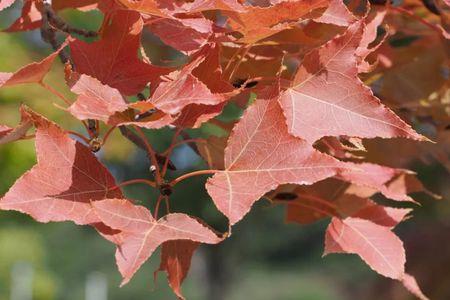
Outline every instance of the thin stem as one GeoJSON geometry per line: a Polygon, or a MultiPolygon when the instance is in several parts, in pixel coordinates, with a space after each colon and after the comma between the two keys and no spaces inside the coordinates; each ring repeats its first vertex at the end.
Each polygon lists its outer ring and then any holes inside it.
{"type": "Polygon", "coordinates": [[[36,137],[36,135],[34,134],[30,134],[32,135],[27,135],[21,138],[23,140],[32,139],[36,137]]]}
{"type": "Polygon", "coordinates": [[[121,188],[129,185],[138,184],[145,184],[151,187],[155,188],[156,186],[155,182],[145,179],[134,179],[126,181],[125,181],[118,184],[109,190],[113,190],[121,188]]]}
{"type": "Polygon", "coordinates": [[[161,172],[160,174],[159,164],[156,155],[156,153],[152,147],[149,143],[142,129],[137,126],[133,126],[140,137],[144,143],[147,151],[150,155],[152,165],[154,165],[156,169],[155,170],[155,176],[157,185],[159,185],[162,183],[161,172]]]}
{"type": "Polygon", "coordinates": [[[444,32],[445,31],[441,28],[420,17],[420,16],[415,15],[414,13],[408,10],[401,7],[398,7],[392,6],[390,4],[389,9],[395,11],[396,11],[410,17],[410,18],[414,19],[418,21],[424,25],[439,33],[439,34],[443,34],[444,32]]]}
{"type": "Polygon", "coordinates": [[[177,178],[170,182],[170,185],[173,186],[182,181],[188,178],[196,176],[203,175],[213,174],[218,172],[222,172],[219,170],[213,170],[210,169],[206,170],[202,170],[196,171],[189,173],[183,175],[177,178]]]}
{"type": "Polygon", "coordinates": [[[176,143],[176,141],[182,130],[181,128],[177,128],[175,132],[169,147],[165,152],[166,153],[162,154],[166,156],[164,162],[163,168],[161,173],[162,175],[162,177],[164,177],[167,171],[168,166],[170,159],[170,157],[174,148],[174,146],[176,143]]]}
{"type": "Polygon", "coordinates": [[[243,44],[242,46],[238,48],[234,54],[232,56],[228,62],[224,69],[224,72],[222,73],[226,74],[231,66],[231,65],[235,59],[244,48],[245,50],[245,46],[243,44]]]}
{"type": "Polygon", "coordinates": [[[116,126],[112,126],[112,127],[108,129],[108,130],[105,134],[103,138],[103,144],[105,144],[108,139],[110,135],[114,130],[114,129],[118,128],[116,126]]]}
{"type": "Polygon", "coordinates": [[[78,133],[74,131],[68,131],[66,132],[72,135],[76,136],[80,138],[85,142],[88,144],[90,143],[90,140],[81,134],[78,133]]]}
{"type": "Polygon", "coordinates": [[[154,215],[153,216],[156,221],[158,218],[159,209],[160,205],[161,202],[164,197],[165,196],[159,195],[158,199],[157,200],[154,212],[154,215]]]}
{"type": "Polygon", "coordinates": [[[164,197],[166,208],[166,214],[169,214],[170,212],[169,197],[167,196],[164,197]]]}
{"type": "Polygon", "coordinates": [[[238,69],[244,58],[252,47],[253,45],[254,44],[249,44],[245,49],[240,58],[237,62],[233,68],[233,69],[229,75],[228,78],[231,79],[236,71],[238,69]]]}
{"type": "Polygon", "coordinates": [[[63,101],[68,105],[70,106],[72,103],[59,92],[48,85],[42,81],[38,83],[44,88],[59,98],[63,101]]]}
{"type": "Polygon", "coordinates": [[[161,154],[166,157],[169,152],[170,149],[170,152],[177,147],[182,145],[184,144],[191,143],[195,143],[199,142],[202,143],[206,143],[206,141],[205,139],[197,138],[191,138],[193,139],[188,139],[180,141],[170,146],[166,151],[161,154]]]}

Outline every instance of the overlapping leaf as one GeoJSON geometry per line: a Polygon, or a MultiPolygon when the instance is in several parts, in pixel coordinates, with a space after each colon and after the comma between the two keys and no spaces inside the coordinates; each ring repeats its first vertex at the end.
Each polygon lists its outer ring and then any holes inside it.
{"type": "Polygon", "coordinates": [[[11,128],[8,126],[0,125],[0,145],[16,141],[24,138],[29,130],[33,125],[32,121],[28,118],[27,114],[22,110],[21,111],[21,120],[20,124],[13,128],[11,128]]]}
{"type": "Polygon", "coordinates": [[[63,43],[59,49],[40,61],[29,64],[21,68],[17,71],[13,73],[0,72],[0,87],[4,87],[28,83],[37,83],[41,82],[49,71],[55,59],[59,53],[67,44],[63,43]]]}
{"type": "Polygon", "coordinates": [[[415,202],[408,194],[408,189],[406,185],[402,188],[396,186],[391,189],[389,184],[397,178],[397,177],[406,175],[413,176],[413,172],[405,170],[391,168],[369,163],[356,164],[348,163],[355,167],[347,169],[340,170],[338,177],[344,180],[358,185],[372,188],[376,191],[380,192],[388,198],[400,201],[408,201],[415,202]]]}
{"type": "Polygon", "coordinates": [[[90,202],[111,197],[122,197],[120,189],[114,189],[115,185],[114,179],[107,169],[99,162],[89,148],[70,138],[59,126],[24,107],[23,111],[33,123],[36,128],[36,141],[37,163],[32,169],[20,177],[0,201],[0,210],[16,210],[28,214],[40,222],[59,221],[72,221],[78,224],[89,224],[99,222],[98,217],[94,214],[90,202]]]}
{"type": "Polygon", "coordinates": [[[328,4],[328,0],[309,0],[305,1],[285,1],[266,8],[255,7],[243,13],[235,12],[227,12],[227,14],[230,18],[230,26],[235,30],[239,31],[244,36],[239,40],[241,42],[250,44],[270,36],[287,28],[290,26],[290,22],[299,22],[302,18],[314,16],[312,13],[316,11],[317,16],[321,14],[317,10],[321,9],[325,10],[328,4]]]}
{"type": "Polygon", "coordinates": [[[96,79],[83,74],[80,77],[72,87],[71,91],[79,95],[76,101],[69,107],[69,111],[76,117],[81,120],[92,119],[101,120],[107,124],[111,116],[118,112],[122,112],[129,108],[123,97],[118,90],[102,84],[96,79]]]}
{"type": "Polygon", "coordinates": [[[116,252],[116,259],[119,270],[123,277],[122,285],[126,284],[140,267],[151,255],[159,245],[169,241],[180,240],[190,240],[196,242],[215,244],[222,240],[210,229],[196,220],[184,214],[169,214],[159,220],[155,220],[151,215],[147,208],[140,206],[136,206],[127,200],[121,199],[109,199],[102,201],[97,201],[92,203],[96,213],[102,222],[111,228],[120,230],[121,242],[116,252]]]}
{"type": "Polygon", "coordinates": [[[167,73],[166,69],[154,66],[144,62],[138,58],[137,53],[140,46],[140,39],[143,27],[143,22],[139,13],[131,11],[119,10],[111,17],[111,22],[105,23],[100,40],[93,43],[89,43],[78,40],[70,43],[71,53],[77,72],[89,75],[114,88],[127,95],[132,95],[140,92],[149,83],[157,83],[160,75],[167,73]]]}
{"type": "Polygon", "coordinates": [[[404,137],[419,140],[425,139],[417,133],[377,99],[370,90],[357,77],[357,65],[355,53],[360,44],[363,27],[361,22],[357,22],[350,26],[345,34],[334,39],[323,46],[309,53],[304,59],[297,73],[292,86],[282,94],[279,100],[285,113],[290,133],[303,138],[312,143],[324,136],[337,136],[342,135],[368,138],[381,137],[385,138],[404,137]]]}
{"type": "Polygon", "coordinates": [[[0,11],[6,8],[7,8],[12,5],[15,1],[16,0],[0,0],[0,11]]]}
{"type": "Polygon", "coordinates": [[[134,125],[146,128],[160,128],[170,124],[175,120],[170,116],[154,109],[156,108],[150,103],[143,101],[132,103],[127,103],[122,95],[118,90],[103,84],[96,79],[83,74],[76,80],[71,91],[79,95],[76,101],[69,107],[68,111],[77,118],[81,120],[85,120],[89,119],[100,120],[110,125],[116,126],[125,125],[134,125]],[[156,110],[154,112],[145,117],[140,118],[139,116],[152,110],[156,110]]]}
{"type": "Polygon", "coordinates": [[[41,12],[42,8],[42,4],[38,1],[34,0],[25,0],[22,9],[21,16],[12,24],[6,29],[3,31],[10,32],[33,30],[40,27],[42,24],[42,16],[41,12]]]}
{"type": "Polygon", "coordinates": [[[225,151],[225,170],[217,172],[207,183],[206,187],[213,200],[220,211],[229,218],[231,224],[238,222],[250,209],[253,203],[266,193],[281,184],[291,183],[304,184],[310,184],[334,175],[342,165],[341,163],[331,157],[316,151],[303,140],[290,136],[284,123],[281,109],[273,95],[267,99],[260,99],[248,109],[238,124],[234,128],[225,151]]]}
{"type": "Polygon", "coordinates": [[[172,19],[162,19],[149,22],[148,28],[156,35],[161,38],[162,41],[176,49],[188,54],[199,49],[206,44],[208,38],[212,33],[212,27],[213,23],[211,21],[201,18],[190,18],[186,19],[180,19],[176,20],[172,19]]]}
{"type": "Polygon", "coordinates": [[[194,76],[192,72],[202,61],[203,57],[199,57],[179,71],[170,74],[173,80],[161,83],[155,91],[150,101],[153,105],[165,113],[174,115],[180,112],[185,107],[190,104],[194,104],[217,105],[226,100],[229,96],[222,94],[215,94],[210,91],[208,87],[194,76]]]}
{"type": "Polygon", "coordinates": [[[355,186],[335,179],[328,179],[309,186],[298,186],[292,185],[282,186],[266,196],[271,199],[276,203],[280,203],[287,204],[287,208],[286,221],[307,224],[314,222],[327,217],[337,217],[342,218],[351,217],[355,217],[371,221],[377,224],[389,227],[393,227],[405,219],[406,215],[410,213],[411,209],[405,209],[386,207],[375,203],[369,199],[374,193],[373,189],[355,186]]]}
{"type": "Polygon", "coordinates": [[[381,226],[369,221],[358,218],[347,218],[343,220],[337,218],[333,218],[326,232],[325,245],[325,255],[332,253],[348,253],[357,254],[374,270],[384,276],[395,279],[400,279],[404,277],[405,252],[401,240],[391,231],[389,227],[381,226]]]}
{"type": "Polygon", "coordinates": [[[155,274],[159,271],[166,271],[169,283],[169,284],[179,299],[185,299],[181,292],[181,285],[188,273],[190,266],[192,257],[199,244],[199,243],[186,240],[178,240],[174,241],[165,242],[162,246],[161,257],[161,262],[159,267],[155,274]]]}
{"type": "Polygon", "coordinates": [[[4,137],[6,135],[13,130],[13,129],[8,126],[4,125],[0,125],[0,138],[4,137]]]}

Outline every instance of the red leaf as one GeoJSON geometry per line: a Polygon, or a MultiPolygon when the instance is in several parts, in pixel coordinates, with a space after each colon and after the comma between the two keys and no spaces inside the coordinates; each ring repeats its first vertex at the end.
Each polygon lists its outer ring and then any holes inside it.
{"type": "Polygon", "coordinates": [[[119,10],[112,16],[111,21],[103,28],[102,35],[100,40],[91,44],[77,40],[70,43],[71,53],[77,72],[89,75],[114,88],[127,95],[131,95],[139,93],[149,82],[156,83],[160,75],[167,73],[167,69],[148,64],[140,60],[136,54],[140,46],[140,40],[143,27],[143,22],[138,12],[119,10]]]}
{"type": "Polygon", "coordinates": [[[392,228],[394,227],[404,220],[408,214],[413,210],[411,209],[407,209],[387,207],[376,204],[372,201],[368,201],[365,207],[364,207],[355,214],[352,217],[368,220],[376,224],[387,227],[392,228]]]}
{"type": "Polygon", "coordinates": [[[199,245],[199,243],[186,240],[178,240],[174,241],[170,241],[166,242],[162,245],[161,262],[157,271],[155,271],[155,277],[158,271],[166,271],[170,287],[171,287],[179,299],[185,299],[181,292],[181,285],[188,273],[191,263],[192,256],[199,245]]]}
{"type": "Polygon", "coordinates": [[[60,49],[54,52],[41,61],[32,63],[25,66],[13,73],[0,73],[0,87],[4,87],[27,83],[37,83],[41,82],[49,71],[55,59],[60,51],[67,45],[67,40],[60,48],[60,49]]]}
{"type": "Polygon", "coordinates": [[[328,4],[328,0],[308,0],[304,1],[284,1],[272,6],[263,8],[259,7],[252,8],[243,13],[233,12],[225,12],[230,18],[229,23],[232,29],[239,31],[243,36],[240,40],[240,42],[251,44],[270,36],[285,29],[290,27],[290,23],[297,23],[303,18],[307,18],[315,9],[325,8],[328,4]]]}
{"type": "Polygon", "coordinates": [[[386,10],[377,10],[372,19],[365,22],[364,32],[359,46],[356,51],[356,54],[358,58],[358,72],[369,72],[372,66],[365,60],[368,55],[377,49],[383,43],[384,39],[379,43],[373,47],[369,47],[373,41],[377,38],[378,28],[382,23],[386,14],[386,10]]]}
{"type": "Polygon", "coordinates": [[[330,253],[349,253],[358,255],[375,271],[384,276],[395,279],[400,279],[405,275],[404,266],[406,259],[402,241],[387,227],[381,226],[369,221],[357,218],[347,218],[343,220],[337,218],[333,218],[326,232],[324,256],[330,253]]]}
{"type": "Polygon", "coordinates": [[[221,65],[221,43],[211,43],[206,45],[198,52],[198,56],[203,57],[204,55],[204,58],[199,65],[192,70],[192,75],[193,75],[202,82],[214,93],[219,93],[223,94],[230,93],[234,90],[234,88],[227,79],[224,78],[223,71],[221,65]]]}
{"type": "Polygon", "coordinates": [[[405,273],[401,281],[406,289],[414,295],[421,300],[429,300],[429,298],[423,294],[415,278],[409,274],[405,273]]]}
{"type": "Polygon", "coordinates": [[[292,87],[285,91],[279,100],[284,110],[290,133],[296,136],[301,137],[312,143],[324,136],[337,136],[342,135],[366,138],[382,137],[384,138],[403,137],[419,140],[427,139],[417,133],[390,110],[380,103],[379,99],[374,96],[369,88],[363,84],[357,76],[357,64],[355,52],[360,43],[362,34],[362,22],[357,22],[349,27],[345,34],[336,38],[319,48],[306,55],[297,73],[292,87]]]}
{"type": "Polygon", "coordinates": [[[399,201],[406,201],[415,202],[411,197],[407,195],[409,191],[406,187],[402,189],[396,186],[390,187],[389,183],[399,176],[408,174],[412,176],[412,172],[402,169],[396,169],[369,163],[365,163],[357,164],[348,162],[354,168],[343,169],[338,173],[338,178],[355,184],[360,186],[364,186],[372,188],[380,192],[388,198],[399,201]]]}
{"type": "Polygon", "coordinates": [[[185,107],[190,104],[194,104],[217,105],[226,100],[229,96],[222,94],[215,94],[211,92],[207,86],[192,75],[192,71],[201,63],[204,57],[199,57],[179,71],[175,71],[169,75],[174,79],[171,81],[161,83],[155,91],[150,101],[153,105],[165,113],[174,115],[180,112],[185,107]]]}
{"type": "Polygon", "coordinates": [[[184,214],[175,213],[167,215],[159,220],[155,220],[151,215],[148,209],[142,206],[136,206],[127,200],[121,199],[108,199],[108,200],[92,202],[94,208],[96,213],[103,223],[112,228],[122,231],[121,236],[122,242],[116,252],[116,259],[119,270],[123,277],[122,285],[128,283],[131,278],[144,262],[148,259],[158,246],[168,241],[179,240],[189,240],[197,242],[215,244],[222,240],[210,229],[196,220],[184,214]]]}
{"type": "Polygon", "coordinates": [[[129,106],[131,108],[138,111],[136,115],[133,111],[129,109],[121,113],[117,113],[111,116],[109,121],[110,125],[133,125],[150,129],[156,129],[161,128],[170,124],[174,122],[175,118],[158,110],[155,109],[154,105],[146,101],[138,101],[140,102],[130,103],[129,106]],[[142,117],[138,117],[149,112],[151,110],[156,110],[148,115],[150,116],[142,117]]]}
{"type": "Polygon", "coordinates": [[[266,100],[260,99],[246,111],[241,120],[234,128],[225,151],[225,170],[217,173],[208,181],[206,186],[208,191],[219,210],[229,218],[231,224],[238,222],[250,209],[253,203],[266,193],[281,184],[291,183],[302,184],[310,184],[334,175],[342,164],[331,157],[317,151],[301,139],[290,136],[284,123],[281,109],[275,99],[266,100]]]}
{"type": "Polygon", "coordinates": [[[323,14],[319,17],[313,20],[320,23],[334,24],[340,26],[348,26],[358,19],[349,11],[347,7],[342,0],[331,0],[329,5],[323,14]]]}
{"type": "Polygon", "coordinates": [[[16,0],[0,0],[0,11],[1,11],[6,8],[7,8],[12,5],[15,1],[16,0]]]}
{"type": "Polygon", "coordinates": [[[198,128],[204,123],[215,117],[221,113],[226,103],[225,102],[215,105],[203,105],[191,104],[184,107],[179,116],[175,121],[173,125],[177,127],[186,128],[198,128]]]}
{"type": "MultiPolygon", "coordinates": [[[[42,16],[41,12],[42,8],[42,4],[38,1],[34,0],[25,0],[22,8],[21,15],[11,26],[4,30],[6,32],[11,32],[32,30],[36,29],[40,27],[42,23],[42,16]]],[[[0,9],[1,11],[1,6],[0,9]]]]}
{"type": "Polygon", "coordinates": [[[28,131],[33,125],[32,123],[24,112],[25,111],[21,110],[21,121],[19,125],[14,128],[11,128],[7,126],[0,125],[0,145],[16,141],[21,139],[25,137],[28,131]]]}
{"type": "Polygon", "coordinates": [[[237,0],[195,0],[192,2],[188,2],[181,6],[179,12],[186,12],[190,13],[206,11],[211,10],[234,11],[243,12],[246,8],[240,4],[237,0]]]}
{"type": "Polygon", "coordinates": [[[69,8],[77,8],[81,10],[92,9],[96,8],[98,6],[98,2],[102,2],[103,1],[95,0],[53,0],[52,3],[52,8],[55,10],[61,10],[69,8]]]}
{"type": "Polygon", "coordinates": [[[163,18],[155,21],[151,21],[148,26],[152,32],[160,38],[166,44],[184,53],[188,54],[199,49],[207,42],[208,38],[212,33],[212,22],[203,18],[181,19],[167,19],[163,18]]]}
{"type": "Polygon", "coordinates": [[[142,0],[138,1],[130,0],[118,0],[121,4],[130,9],[149,15],[151,15],[163,17],[168,17],[168,12],[166,12],[161,8],[159,3],[156,2],[158,1],[152,0],[142,0]]]}
{"type": "Polygon", "coordinates": [[[60,127],[26,108],[24,112],[36,127],[36,142],[37,164],[20,178],[16,182],[0,201],[0,209],[7,210],[16,210],[30,215],[39,222],[60,221],[72,221],[78,224],[89,224],[98,222],[98,218],[93,212],[90,202],[111,197],[122,197],[119,189],[112,189],[115,185],[114,179],[108,171],[97,159],[87,147],[71,139],[60,127]]]}
{"type": "Polygon", "coordinates": [[[287,204],[286,211],[287,209],[286,222],[294,222],[302,224],[308,224],[324,218],[336,216],[341,218],[354,217],[368,220],[382,226],[393,227],[405,219],[406,215],[410,213],[412,209],[400,209],[383,206],[375,203],[368,198],[374,194],[370,189],[362,189],[336,179],[332,178],[316,183],[310,186],[304,186],[288,185],[280,187],[266,196],[277,203],[287,204]]]}
{"type": "Polygon", "coordinates": [[[170,116],[165,114],[160,111],[156,111],[148,116],[138,120],[136,119],[139,115],[155,108],[151,103],[143,101],[127,104],[118,90],[102,84],[96,79],[83,74],[78,79],[72,87],[72,91],[80,96],[76,100],[69,108],[68,111],[77,118],[81,120],[91,119],[100,120],[112,126],[131,125],[152,129],[164,127],[172,123],[175,119],[170,116]]]}
{"type": "Polygon", "coordinates": [[[72,86],[71,91],[79,95],[76,101],[68,109],[70,113],[80,120],[92,119],[101,120],[106,123],[108,123],[111,116],[118,112],[124,111],[129,108],[119,91],[106,85],[102,84],[96,79],[86,75],[81,75],[78,81],[72,86]]]}
{"type": "Polygon", "coordinates": [[[4,125],[0,125],[0,138],[2,138],[13,130],[13,129],[9,127],[4,125]]]}

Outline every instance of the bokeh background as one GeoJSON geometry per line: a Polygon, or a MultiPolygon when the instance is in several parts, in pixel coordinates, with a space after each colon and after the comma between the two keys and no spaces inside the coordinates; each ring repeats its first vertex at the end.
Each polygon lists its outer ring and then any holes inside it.
{"type": "MultiPolygon", "coordinates": [[[[234,228],[231,238],[216,246],[202,246],[194,257],[190,273],[182,288],[187,299],[230,300],[252,299],[269,300],[306,300],[387,299],[400,300],[413,299],[400,284],[377,275],[354,255],[333,255],[321,258],[326,221],[304,226],[285,224],[283,207],[259,201],[248,216],[234,228]]],[[[153,273],[159,263],[159,252],[155,253],[128,285],[119,289],[120,277],[114,262],[114,246],[97,235],[93,228],[77,226],[71,223],[57,223],[41,224],[22,214],[0,211],[0,300],[70,300],[175,299],[162,272],[153,282],[153,273]]],[[[430,190],[443,196],[441,201],[422,194],[415,195],[421,206],[415,207],[414,217],[400,225],[396,231],[404,241],[408,259],[407,270],[417,278],[425,293],[432,299],[450,299],[450,233],[449,172],[437,163],[428,164],[416,163],[408,167],[418,172],[420,178],[430,190]]],[[[16,87],[0,89],[0,123],[12,126],[19,121],[18,106],[23,103],[66,127],[83,132],[79,123],[53,104],[61,104],[58,99],[38,85],[24,85],[16,87]]],[[[0,71],[13,71],[26,64],[40,59],[52,51],[42,40],[38,30],[24,33],[0,33],[0,71]]],[[[130,178],[145,177],[148,168],[144,154],[116,133],[99,154],[100,159],[110,168],[119,182],[130,178]]],[[[218,229],[224,229],[225,221],[215,210],[204,188],[205,177],[198,177],[184,182],[171,199],[174,210],[183,210],[206,219],[218,229]]],[[[33,140],[17,142],[0,147],[0,195],[4,194],[17,178],[35,163],[33,140]]],[[[99,12],[79,12],[71,10],[60,13],[71,24],[88,29],[97,29],[103,17],[99,12]]],[[[203,163],[189,147],[181,147],[174,152],[173,160],[181,173],[201,167],[203,163]]],[[[146,34],[145,39],[152,42],[152,59],[173,59],[176,53],[154,37],[146,34]]],[[[45,81],[72,98],[64,84],[62,65],[58,62],[45,81]]],[[[148,136],[157,149],[163,150],[170,142],[171,130],[148,131],[148,136]]],[[[21,2],[0,13],[0,28],[5,28],[19,16],[21,2]]],[[[128,196],[145,204],[154,200],[154,195],[139,187],[126,190],[128,196]]],[[[238,117],[240,111],[232,106],[226,109],[223,120],[238,117]]],[[[207,132],[209,128],[203,128],[195,134],[207,132]]]]}

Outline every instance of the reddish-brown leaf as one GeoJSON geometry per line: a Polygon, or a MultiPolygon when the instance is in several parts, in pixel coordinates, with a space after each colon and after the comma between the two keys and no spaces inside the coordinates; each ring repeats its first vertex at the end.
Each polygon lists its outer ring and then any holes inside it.
{"type": "Polygon", "coordinates": [[[157,271],[155,271],[155,277],[158,271],[166,271],[168,280],[170,286],[179,299],[184,300],[184,298],[181,292],[181,285],[188,273],[191,263],[192,256],[199,245],[199,243],[186,240],[177,240],[175,241],[170,241],[166,242],[162,245],[161,258],[161,262],[157,271]]]}
{"type": "Polygon", "coordinates": [[[225,168],[223,159],[224,155],[225,148],[227,144],[227,138],[223,137],[211,136],[204,141],[198,142],[197,145],[200,154],[211,169],[215,169],[220,170],[225,168]]]}
{"type": "Polygon", "coordinates": [[[166,69],[148,64],[139,59],[137,55],[140,44],[140,40],[143,27],[143,22],[139,13],[131,11],[119,10],[111,18],[111,22],[107,22],[102,31],[102,35],[100,40],[93,43],[88,43],[78,40],[70,43],[71,53],[77,72],[89,75],[114,88],[127,95],[132,95],[140,92],[149,82],[156,83],[160,75],[167,73],[166,69]]]}
{"type": "Polygon", "coordinates": [[[349,253],[358,255],[375,271],[384,276],[395,279],[400,279],[404,277],[405,252],[401,240],[387,227],[376,224],[370,221],[357,218],[347,218],[343,220],[337,218],[333,218],[326,232],[324,256],[330,253],[349,253]]]}
{"type": "Polygon", "coordinates": [[[266,196],[275,202],[287,204],[287,208],[286,221],[304,224],[308,224],[325,218],[334,216],[342,218],[351,217],[355,217],[371,221],[379,225],[389,227],[393,227],[405,219],[406,215],[411,212],[411,209],[400,209],[382,206],[375,203],[367,198],[374,194],[373,189],[362,188],[362,189],[344,182],[331,178],[314,184],[310,186],[302,186],[290,185],[282,186],[266,196]]]}
{"type": "Polygon", "coordinates": [[[187,2],[181,6],[178,12],[185,12],[192,13],[205,11],[212,10],[233,11],[242,12],[246,10],[246,7],[242,6],[237,0],[195,0],[192,2],[187,2]]]}
{"type": "Polygon", "coordinates": [[[356,22],[348,28],[347,32],[306,55],[297,73],[292,86],[283,93],[279,100],[283,108],[287,120],[289,131],[293,135],[304,138],[311,143],[325,136],[337,136],[342,135],[368,138],[381,137],[385,138],[404,137],[419,140],[426,139],[416,132],[376,98],[368,87],[363,84],[357,76],[357,64],[355,52],[360,44],[363,29],[362,22],[356,22]]]}
{"type": "Polygon", "coordinates": [[[370,163],[363,163],[357,164],[348,162],[353,168],[343,169],[338,173],[338,178],[355,184],[360,186],[364,186],[372,188],[381,193],[388,198],[400,201],[408,201],[415,202],[408,194],[410,192],[416,192],[416,190],[409,192],[406,186],[393,186],[390,188],[391,181],[400,176],[408,174],[413,177],[413,172],[402,169],[396,169],[370,163]]]}
{"type": "Polygon", "coordinates": [[[214,93],[224,94],[233,92],[234,88],[227,79],[225,79],[221,65],[222,53],[222,48],[220,43],[209,43],[202,48],[197,54],[197,56],[205,58],[199,63],[199,65],[192,70],[192,75],[193,75],[202,82],[214,93]]]}
{"type": "Polygon", "coordinates": [[[160,7],[160,5],[158,1],[152,0],[142,0],[138,1],[130,0],[118,0],[121,4],[130,9],[133,10],[149,15],[159,16],[162,17],[168,17],[168,12],[164,11],[163,7],[160,7]]]}
{"type": "Polygon", "coordinates": [[[204,105],[190,104],[184,107],[179,116],[175,121],[173,125],[182,128],[199,128],[203,123],[208,121],[215,117],[221,113],[226,103],[225,102],[215,105],[204,105]]]}
{"type": "Polygon", "coordinates": [[[340,26],[348,26],[358,19],[349,11],[347,7],[342,0],[331,0],[327,8],[320,17],[314,19],[314,21],[322,23],[332,24],[340,26]]]}
{"type": "Polygon", "coordinates": [[[241,120],[234,128],[225,151],[225,170],[216,173],[213,177],[209,179],[206,186],[208,191],[219,210],[228,217],[231,224],[238,222],[250,209],[254,202],[266,193],[281,184],[291,183],[302,184],[310,184],[334,175],[342,164],[333,158],[317,151],[303,140],[290,136],[284,123],[281,108],[272,94],[268,99],[258,99],[255,104],[248,108],[241,120]]]}
{"type": "Polygon", "coordinates": [[[0,11],[6,8],[7,8],[13,4],[16,0],[0,0],[0,11]]]}
{"type": "Polygon", "coordinates": [[[108,199],[108,200],[92,202],[95,212],[103,223],[112,228],[122,231],[121,236],[121,242],[116,252],[116,259],[119,270],[123,277],[122,285],[128,283],[131,278],[144,262],[148,259],[158,246],[168,241],[181,240],[190,240],[196,242],[214,244],[222,240],[210,229],[196,220],[184,214],[176,213],[167,215],[159,220],[154,219],[147,208],[133,205],[130,201],[122,199],[108,199]]]}
{"type": "Polygon", "coordinates": [[[42,24],[42,12],[41,14],[42,7],[42,3],[38,1],[34,0],[25,0],[22,8],[21,15],[14,23],[4,30],[6,32],[11,32],[33,30],[39,28],[42,24]]]}
{"type": "Polygon", "coordinates": [[[378,28],[382,23],[386,14],[386,10],[378,10],[372,17],[371,19],[365,22],[364,32],[359,46],[356,50],[356,52],[358,63],[358,72],[367,72],[371,70],[372,66],[365,60],[368,55],[373,52],[381,46],[383,40],[374,46],[370,47],[371,43],[376,39],[378,32],[378,28]]]}
{"type": "Polygon", "coordinates": [[[155,21],[151,21],[148,26],[151,31],[156,35],[161,38],[162,41],[168,45],[184,53],[188,54],[199,49],[206,44],[208,38],[212,33],[212,21],[201,18],[177,19],[168,19],[164,18],[155,21]]]}
{"type": "Polygon", "coordinates": [[[102,1],[96,0],[54,0],[50,3],[52,3],[52,8],[55,10],[61,10],[69,8],[75,8],[85,11],[83,10],[93,9],[97,7],[99,2],[103,2],[102,1]]]}
{"type": "Polygon", "coordinates": [[[411,209],[407,209],[387,207],[377,204],[369,200],[364,207],[359,210],[353,217],[368,220],[376,224],[387,227],[392,228],[394,227],[404,220],[408,214],[413,210],[411,209]]]}
{"type": "Polygon", "coordinates": [[[419,299],[422,300],[429,300],[429,298],[423,294],[416,280],[412,275],[405,273],[401,281],[405,288],[419,299]]]}
{"type": "Polygon", "coordinates": [[[34,124],[36,128],[36,141],[37,163],[32,169],[20,177],[0,201],[0,210],[16,210],[30,215],[39,222],[60,221],[72,221],[78,224],[89,224],[98,222],[98,218],[94,213],[90,202],[111,197],[122,197],[120,189],[113,189],[115,182],[113,177],[103,165],[96,158],[89,148],[70,138],[60,127],[28,109],[24,109],[24,112],[34,124]]]}
{"type": "Polygon", "coordinates": [[[240,42],[251,44],[270,36],[289,27],[291,23],[297,23],[310,14],[315,10],[320,9],[324,9],[328,4],[328,0],[308,0],[304,1],[284,1],[269,7],[256,7],[249,9],[245,12],[241,13],[237,12],[225,12],[230,18],[229,23],[232,28],[240,32],[243,36],[240,40],[240,42]]]}
{"type": "Polygon", "coordinates": [[[14,128],[11,128],[7,126],[0,125],[0,145],[16,141],[21,139],[24,138],[29,130],[33,125],[33,123],[31,122],[26,114],[22,108],[21,111],[21,123],[14,128]]]}
{"type": "Polygon", "coordinates": [[[4,125],[0,125],[0,138],[4,137],[6,135],[12,131],[13,129],[11,127],[4,125]]]}
{"type": "Polygon", "coordinates": [[[68,109],[70,113],[80,120],[92,119],[101,120],[106,123],[108,123],[111,116],[118,112],[122,112],[129,108],[123,97],[118,90],[102,84],[96,79],[83,74],[76,83],[72,86],[71,91],[79,95],[76,101],[68,109]]]}
{"type": "Polygon", "coordinates": [[[39,62],[35,62],[27,65],[21,68],[17,71],[13,73],[4,73],[0,72],[0,88],[10,86],[27,83],[37,83],[41,82],[49,71],[54,61],[58,54],[67,44],[63,43],[59,50],[54,52],[39,62]]]}
{"type": "Polygon", "coordinates": [[[161,83],[155,91],[150,101],[153,105],[165,113],[174,115],[180,112],[185,107],[190,104],[217,105],[226,100],[229,96],[222,94],[215,94],[210,91],[208,87],[194,76],[192,72],[202,61],[205,58],[199,57],[179,71],[175,71],[169,75],[173,80],[161,83]]]}

